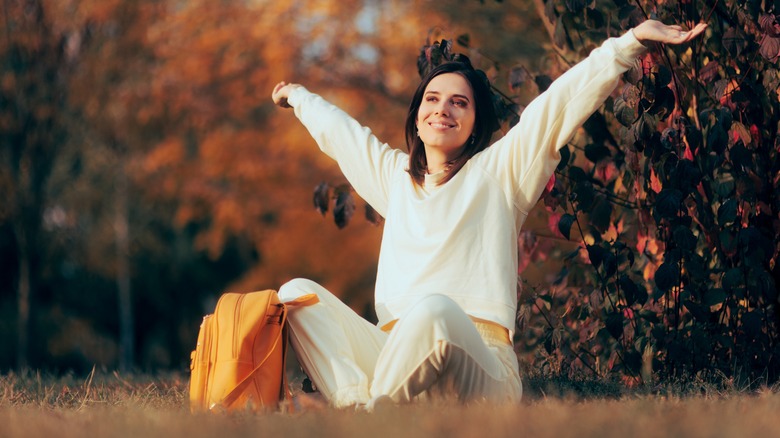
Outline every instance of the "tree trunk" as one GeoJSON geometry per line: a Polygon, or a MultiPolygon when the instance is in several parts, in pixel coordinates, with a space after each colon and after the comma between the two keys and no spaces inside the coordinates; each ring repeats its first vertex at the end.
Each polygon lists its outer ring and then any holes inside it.
{"type": "Polygon", "coordinates": [[[118,296],[120,331],[119,369],[123,372],[131,371],[134,361],[134,333],[129,258],[129,235],[127,178],[124,168],[120,164],[116,182],[115,211],[115,220],[114,224],[117,254],[117,268],[116,277],[118,296]]]}
{"type": "Polygon", "coordinates": [[[23,232],[17,232],[17,241],[19,258],[18,261],[19,265],[18,270],[19,274],[17,288],[17,305],[18,309],[17,330],[17,370],[21,373],[25,371],[28,367],[28,356],[30,305],[31,286],[30,275],[30,255],[26,240],[22,234],[23,232]]]}

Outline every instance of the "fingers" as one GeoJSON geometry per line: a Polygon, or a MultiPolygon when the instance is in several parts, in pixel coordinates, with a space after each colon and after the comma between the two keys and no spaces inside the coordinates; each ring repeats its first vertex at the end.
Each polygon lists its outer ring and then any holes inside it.
{"type": "Polygon", "coordinates": [[[682,42],[686,42],[691,40],[695,38],[707,29],[707,23],[699,23],[691,30],[683,33],[684,38],[683,38],[682,42]]]}
{"type": "Polygon", "coordinates": [[[707,29],[707,23],[699,23],[692,29],[688,31],[684,31],[682,27],[678,25],[667,26],[667,34],[669,39],[665,42],[673,44],[680,44],[685,43],[694,39],[707,29]]]}
{"type": "Polygon", "coordinates": [[[287,101],[287,96],[289,93],[283,89],[289,85],[285,81],[281,81],[275,86],[272,92],[272,99],[275,104],[283,108],[288,108],[290,107],[287,101]]]}

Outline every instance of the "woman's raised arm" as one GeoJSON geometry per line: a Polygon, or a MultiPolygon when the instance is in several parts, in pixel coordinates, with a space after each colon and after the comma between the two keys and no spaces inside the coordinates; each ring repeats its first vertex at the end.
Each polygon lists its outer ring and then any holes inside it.
{"type": "Polygon", "coordinates": [[[694,28],[689,31],[684,31],[682,27],[678,25],[667,25],[655,20],[647,20],[633,29],[634,35],[641,43],[654,42],[669,44],[683,44],[695,38],[707,28],[707,24],[703,23],[697,24],[694,28]]]}
{"type": "Polygon", "coordinates": [[[281,80],[274,88],[272,92],[272,99],[275,104],[283,108],[292,108],[288,103],[288,98],[290,93],[295,89],[302,86],[298,84],[289,84],[281,80]]]}
{"type": "Polygon", "coordinates": [[[517,208],[527,212],[534,205],[558,163],[560,157],[558,150],[567,144],[574,133],[614,90],[621,75],[635,64],[638,57],[647,50],[644,44],[652,42],[671,44],[682,44],[696,37],[705,30],[706,24],[701,24],[686,32],[678,25],[668,25],[652,20],[648,20],[620,37],[607,40],[587,58],[573,67],[553,82],[549,89],[532,101],[524,111],[517,125],[478,158],[484,168],[498,179],[515,201],[517,208]]]}
{"type": "Polygon", "coordinates": [[[409,156],[378,140],[369,129],[361,125],[345,112],[297,84],[283,82],[278,83],[274,88],[271,96],[274,103],[282,108],[293,108],[296,116],[302,123],[324,153],[336,160],[342,172],[358,194],[382,215],[386,215],[388,199],[393,180],[404,168],[409,156]]]}

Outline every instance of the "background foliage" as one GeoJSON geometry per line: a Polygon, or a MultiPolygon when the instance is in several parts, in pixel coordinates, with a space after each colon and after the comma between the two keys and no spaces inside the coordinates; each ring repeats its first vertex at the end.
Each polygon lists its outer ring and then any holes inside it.
{"type": "MultiPolygon", "coordinates": [[[[685,47],[654,46],[634,70],[627,73],[614,96],[585,125],[581,136],[572,142],[543,198],[551,223],[566,238],[580,243],[571,253],[554,250],[565,262],[549,286],[531,283],[523,291],[519,325],[534,334],[519,340],[525,349],[536,349],[536,365],[565,373],[584,369],[598,376],[617,371],[630,384],[697,375],[709,379],[755,385],[778,380],[780,369],[780,311],[778,297],[780,238],[780,143],[778,139],[778,39],[777,4],[769,2],[694,1],[678,2],[549,2],[544,5],[548,30],[563,60],[578,59],[596,43],[650,17],[691,28],[701,20],[710,24],[706,36],[685,47]]],[[[532,251],[539,244],[532,236],[521,236],[521,246],[532,251]]]]}
{"type": "Polygon", "coordinates": [[[0,369],[28,366],[83,371],[99,366],[149,369],[185,368],[201,315],[210,310],[221,291],[276,287],[296,275],[321,282],[369,320],[380,229],[367,221],[353,221],[347,232],[329,225],[311,209],[311,190],[320,183],[320,199],[347,201],[343,177],[289,114],[274,109],[267,95],[278,80],[299,81],[348,111],[391,145],[404,144],[400,124],[416,81],[420,43],[447,40],[486,72],[495,87],[507,130],[532,97],[607,37],[618,35],[647,16],[691,26],[701,20],[711,25],[703,39],[685,47],[654,47],[577,135],[522,234],[517,349],[527,369],[569,375],[621,376],[630,384],[691,375],[753,383],[778,380],[778,303],[780,214],[777,137],[780,36],[775,3],[716,0],[677,2],[572,1],[426,2],[368,0],[272,2],[10,0],[3,3],[0,40],[0,199],[0,300],[0,334],[11,341],[0,346],[0,369]]]}
{"type": "MultiPolygon", "coordinates": [[[[322,154],[292,116],[273,107],[269,92],[278,80],[301,82],[357,116],[390,143],[399,144],[403,136],[394,120],[401,120],[416,82],[415,58],[432,25],[462,33],[467,25],[480,35],[497,26],[507,29],[507,43],[517,46],[526,6],[483,5],[468,2],[459,8],[425,2],[357,0],[338,1],[304,0],[293,2],[252,1],[10,0],[0,3],[0,337],[0,370],[29,367],[86,373],[93,365],[147,370],[186,369],[202,314],[212,310],[217,297],[225,290],[243,291],[277,287],[294,276],[309,277],[327,286],[360,313],[372,318],[371,301],[381,229],[361,221],[342,233],[311,212],[311,189],[323,180],[343,182],[336,165],[322,154]]],[[[524,56],[544,53],[538,42],[521,46],[524,56]]]]}

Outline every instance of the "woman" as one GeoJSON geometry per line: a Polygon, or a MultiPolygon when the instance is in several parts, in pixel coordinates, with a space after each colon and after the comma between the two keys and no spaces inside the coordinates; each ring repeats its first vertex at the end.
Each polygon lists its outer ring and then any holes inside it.
{"type": "Polygon", "coordinates": [[[325,153],[334,158],[358,194],[386,218],[379,260],[375,296],[377,327],[362,319],[322,286],[300,278],[284,284],[278,293],[284,302],[312,292],[319,296],[319,304],[290,311],[291,342],[302,366],[323,395],[333,406],[369,405],[369,409],[380,400],[403,402],[439,394],[455,394],[462,400],[518,401],[523,391],[511,341],[516,311],[517,234],[560,160],[558,151],[613,90],[621,76],[645,50],[642,42],[685,43],[707,28],[702,23],[690,31],[648,20],[620,37],[609,39],[589,57],[564,74],[526,108],[517,126],[488,148],[496,122],[488,87],[468,63],[447,63],[436,68],[424,78],[413,97],[405,126],[409,155],[383,144],[345,113],[299,85],[280,82],[272,92],[273,102],[283,107],[291,107],[325,153]]]}

